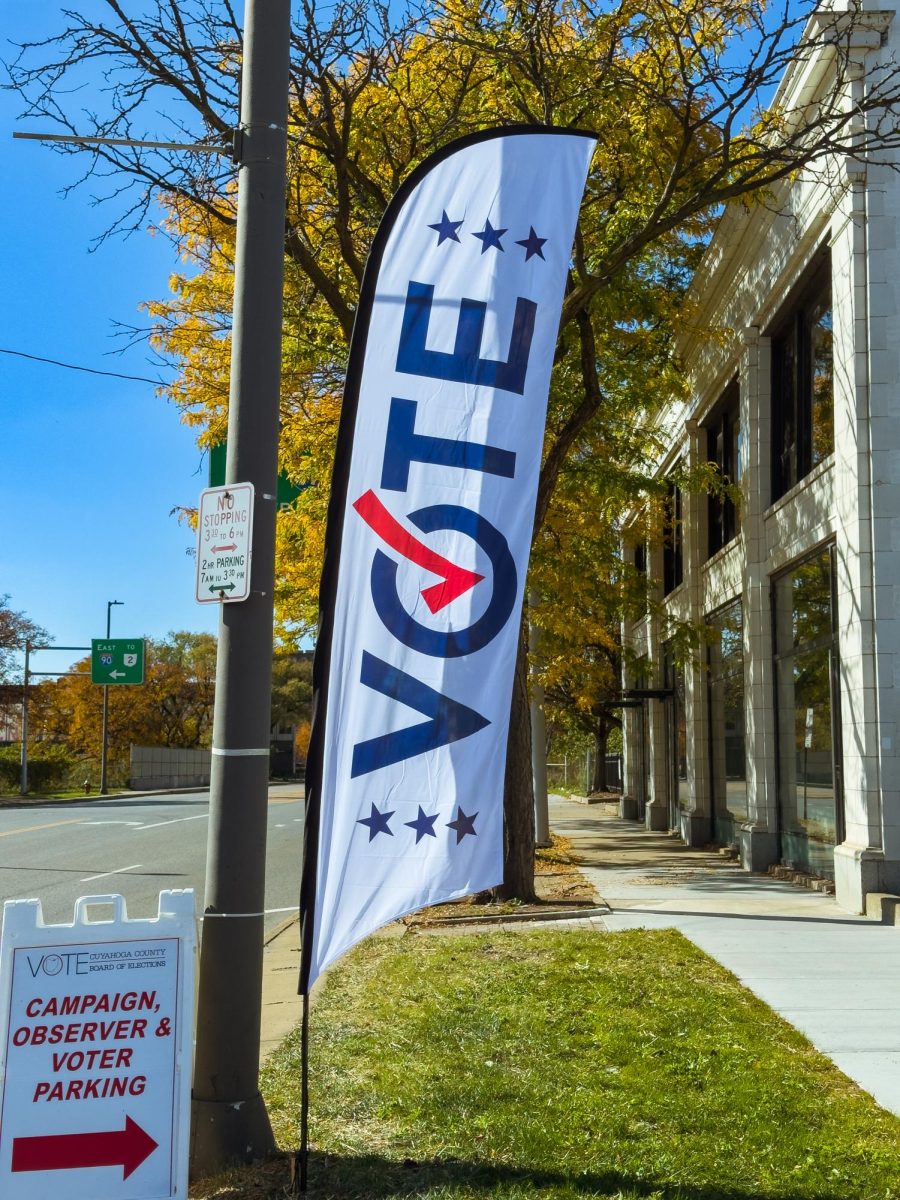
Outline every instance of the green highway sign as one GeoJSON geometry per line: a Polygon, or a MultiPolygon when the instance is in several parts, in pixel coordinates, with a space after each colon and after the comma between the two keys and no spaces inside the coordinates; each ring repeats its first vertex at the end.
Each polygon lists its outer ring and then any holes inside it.
{"type": "MultiPolygon", "coordinates": [[[[227,443],[221,442],[209,448],[209,488],[224,487],[226,471],[227,443]]],[[[291,483],[283,473],[279,473],[277,481],[277,489],[276,502],[279,510],[290,507],[303,490],[310,486],[308,483],[298,485],[291,483]]]]}
{"type": "Polygon", "coordinates": [[[145,644],[143,639],[108,639],[92,639],[91,672],[92,683],[105,685],[122,684],[142,684],[144,680],[145,644]]]}

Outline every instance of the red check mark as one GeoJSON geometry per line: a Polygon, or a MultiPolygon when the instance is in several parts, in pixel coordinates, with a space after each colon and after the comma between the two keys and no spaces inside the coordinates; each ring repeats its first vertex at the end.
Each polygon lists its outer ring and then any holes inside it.
{"type": "Polygon", "coordinates": [[[404,557],[433,574],[441,576],[443,581],[422,590],[421,594],[431,612],[436,613],[481,581],[484,576],[456,565],[432,550],[411,534],[391,515],[371,489],[353,503],[353,507],[370,528],[389,546],[404,557]]]}

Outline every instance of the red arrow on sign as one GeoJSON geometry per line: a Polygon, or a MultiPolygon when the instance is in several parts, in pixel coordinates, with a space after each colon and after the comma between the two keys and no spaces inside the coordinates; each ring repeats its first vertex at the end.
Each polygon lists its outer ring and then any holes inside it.
{"type": "Polygon", "coordinates": [[[380,501],[372,490],[368,490],[351,505],[366,523],[394,550],[431,573],[443,577],[444,582],[422,589],[421,594],[432,613],[436,613],[482,580],[484,576],[456,565],[432,550],[402,527],[380,501]]]}
{"type": "Polygon", "coordinates": [[[111,1166],[123,1166],[123,1180],[128,1178],[157,1147],[158,1143],[127,1115],[124,1131],[21,1137],[13,1138],[11,1172],[41,1171],[111,1166]]]}
{"type": "Polygon", "coordinates": [[[233,543],[232,544],[220,546],[213,546],[212,549],[213,552],[217,552],[224,551],[228,550],[233,551],[237,549],[237,545],[233,543]]]}

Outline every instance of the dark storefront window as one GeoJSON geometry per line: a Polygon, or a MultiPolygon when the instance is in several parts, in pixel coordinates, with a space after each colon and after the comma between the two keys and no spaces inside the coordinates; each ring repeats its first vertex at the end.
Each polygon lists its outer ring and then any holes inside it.
{"type": "Polygon", "coordinates": [[[742,603],[738,600],[707,618],[713,634],[708,653],[709,675],[710,743],[715,841],[728,846],[736,841],[738,827],[747,817],[746,755],[745,746],[745,702],[742,614],[742,603]]]}
{"type": "MultiPolygon", "coordinates": [[[[736,486],[740,480],[740,452],[741,438],[738,383],[734,382],[726,391],[716,411],[706,427],[708,445],[707,452],[709,461],[715,463],[724,482],[736,486]]],[[[710,557],[737,536],[740,528],[740,516],[738,507],[730,496],[709,496],[709,539],[708,552],[710,557]]]]}
{"type": "Polygon", "coordinates": [[[836,612],[833,583],[834,551],[829,547],[774,580],[775,635],[779,758],[779,794],[782,858],[787,862],[820,875],[834,877],[833,847],[843,837],[840,778],[840,749],[834,733],[840,728],[838,710],[836,612]]]}
{"type": "Polygon", "coordinates": [[[773,500],[777,499],[834,450],[833,402],[833,342],[830,262],[821,265],[775,328],[772,335],[773,500]]]}
{"type": "Polygon", "coordinates": [[[683,666],[676,661],[672,645],[667,643],[663,648],[663,687],[672,691],[671,697],[664,701],[667,712],[667,723],[668,792],[669,824],[673,829],[678,825],[677,810],[686,811],[690,808],[687,763],[687,731],[685,697],[685,675],[683,666]]]}

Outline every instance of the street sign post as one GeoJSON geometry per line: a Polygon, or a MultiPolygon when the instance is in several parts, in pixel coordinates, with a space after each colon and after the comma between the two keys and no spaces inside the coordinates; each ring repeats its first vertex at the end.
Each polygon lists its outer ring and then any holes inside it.
{"type": "Polygon", "coordinates": [[[0,1022],[2,1085],[0,1100],[0,1194],[6,1200],[176,1200],[187,1198],[195,937],[193,892],[161,892],[157,918],[128,920],[122,896],[83,897],[76,902],[73,924],[44,925],[39,900],[6,901],[0,943],[0,1022]],[[99,904],[114,907],[113,920],[89,921],[90,908],[99,904]]]}
{"type": "Polygon", "coordinates": [[[93,684],[113,685],[142,684],[144,680],[145,646],[143,639],[106,639],[92,639],[91,648],[91,679],[93,684]]]}
{"type": "Polygon", "coordinates": [[[201,494],[198,519],[196,598],[199,603],[244,601],[249,597],[250,589],[254,487],[252,483],[238,483],[204,490],[201,494]]]}

